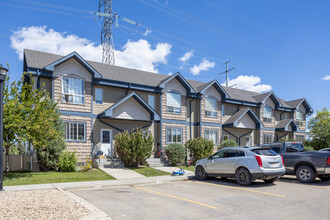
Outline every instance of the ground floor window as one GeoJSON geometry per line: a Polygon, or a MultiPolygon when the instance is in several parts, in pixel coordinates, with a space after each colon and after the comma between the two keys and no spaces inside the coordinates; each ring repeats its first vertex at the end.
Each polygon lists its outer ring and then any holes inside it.
{"type": "Polygon", "coordinates": [[[204,137],[207,141],[208,140],[214,141],[213,142],[216,146],[218,143],[218,131],[216,130],[205,130],[204,133],[204,137]]]}
{"type": "Polygon", "coordinates": [[[166,128],[167,138],[166,142],[169,144],[174,143],[182,143],[182,138],[183,130],[180,128],[166,128]]]}
{"type": "Polygon", "coordinates": [[[299,142],[303,143],[304,141],[304,135],[296,135],[296,139],[298,143],[299,142]]]}
{"type": "Polygon", "coordinates": [[[85,123],[83,122],[65,122],[65,140],[74,141],[84,141],[85,139],[85,123]]]}
{"type": "Polygon", "coordinates": [[[273,135],[271,134],[266,134],[268,133],[264,134],[263,135],[263,143],[265,144],[269,144],[273,142],[273,135]]]}

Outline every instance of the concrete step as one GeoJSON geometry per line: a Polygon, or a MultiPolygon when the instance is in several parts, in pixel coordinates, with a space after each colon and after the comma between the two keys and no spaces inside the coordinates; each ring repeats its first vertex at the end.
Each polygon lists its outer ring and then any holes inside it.
{"type": "Polygon", "coordinates": [[[119,159],[101,159],[100,162],[100,167],[105,168],[124,168],[124,163],[119,159]]]}
{"type": "Polygon", "coordinates": [[[156,167],[169,166],[169,163],[165,160],[158,158],[150,158],[146,160],[148,161],[147,162],[150,167],[156,167]]]}

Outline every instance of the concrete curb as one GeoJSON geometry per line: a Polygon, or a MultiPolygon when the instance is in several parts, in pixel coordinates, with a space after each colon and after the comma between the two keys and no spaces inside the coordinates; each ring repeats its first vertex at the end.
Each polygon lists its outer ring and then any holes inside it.
{"type": "Polygon", "coordinates": [[[116,187],[123,186],[131,186],[149,184],[157,184],[171,182],[183,181],[194,178],[193,174],[188,176],[167,176],[147,177],[131,179],[115,180],[98,181],[78,182],[61,183],[45,184],[26,185],[14,186],[8,186],[4,187],[4,191],[26,191],[30,190],[51,189],[73,190],[88,189],[96,189],[116,187]]]}

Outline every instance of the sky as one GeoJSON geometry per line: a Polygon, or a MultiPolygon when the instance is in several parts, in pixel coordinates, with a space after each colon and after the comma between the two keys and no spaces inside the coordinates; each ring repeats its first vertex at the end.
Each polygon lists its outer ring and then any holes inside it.
{"type": "MultiPolygon", "coordinates": [[[[236,68],[229,73],[229,86],[259,92],[273,91],[279,97],[286,100],[306,98],[316,112],[325,106],[330,109],[330,12],[330,1],[280,0],[274,1],[248,0],[233,0],[229,1],[219,0],[113,0],[113,10],[118,16],[118,26],[113,25],[113,39],[115,51],[115,65],[170,75],[179,71],[185,78],[207,82],[216,79],[221,83],[225,83],[225,75],[220,73],[225,71],[224,62],[229,61],[228,68],[236,68]],[[137,25],[129,23],[127,19],[134,21],[137,25]]],[[[10,65],[11,80],[19,80],[23,70],[23,49],[26,48],[64,55],[77,51],[84,59],[102,62],[101,30],[102,19],[92,13],[98,11],[99,1],[81,0],[0,0],[0,63],[10,65]]]]}

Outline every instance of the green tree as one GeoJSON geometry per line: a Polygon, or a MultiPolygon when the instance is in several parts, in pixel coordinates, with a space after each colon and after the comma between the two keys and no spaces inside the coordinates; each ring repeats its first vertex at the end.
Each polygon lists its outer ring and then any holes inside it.
{"type": "Polygon", "coordinates": [[[330,112],[325,106],[321,111],[317,111],[316,115],[310,119],[309,123],[308,124],[309,134],[311,138],[311,146],[316,150],[318,150],[324,148],[330,147],[330,112]]]}
{"type": "MultiPolygon", "coordinates": [[[[34,82],[30,74],[24,73],[20,81],[9,83],[9,77],[6,77],[4,92],[4,144],[6,151],[6,173],[8,172],[9,166],[8,162],[10,149],[15,143],[22,142],[27,142],[31,144],[38,153],[38,159],[45,158],[45,153],[48,150],[55,145],[60,147],[56,151],[55,155],[48,155],[46,158],[53,158],[58,159],[58,152],[63,150],[64,134],[63,126],[61,121],[60,114],[57,108],[57,104],[50,99],[49,95],[42,86],[40,89],[33,89],[34,82]]],[[[54,167],[54,165],[44,164],[46,166],[54,167]]]]}
{"type": "Polygon", "coordinates": [[[186,146],[189,150],[193,160],[193,164],[195,164],[197,160],[202,159],[211,155],[213,151],[214,147],[213,141],[207,140],[203,138],[198,138],[194,139],[190,139],[186,144],[186,146]]]}
{"type": "Polygon", "coordinates": [[[172,164],[172,165],[176,166],[176,165],[184,163],[185,158],[186,154],[186,152],[185,148],[181,145],[177,143],[173,143],[175,144],[170,144],[170,145],[166,147],[165,152],[168,158],[168,159],[172,164]]]}

